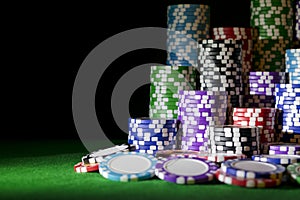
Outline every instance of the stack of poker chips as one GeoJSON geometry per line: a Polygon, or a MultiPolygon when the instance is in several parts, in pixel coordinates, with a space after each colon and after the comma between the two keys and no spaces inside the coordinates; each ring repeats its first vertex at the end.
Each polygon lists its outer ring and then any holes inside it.
{"type": "Polygon", "coordinates": [[[210,9],[209,5],[193,4],[180,4],[176,5],[169,5],[167,11],[167,28],[168,26],[167,35],[167,51],[168,49],[167,65],[180,66],[197,66],[197,40],[205,38],[209,38],[210,34],[210,9]]]}
{"type": "Polygon", "coordinates": [[[252,49],[253,43],[252,38],[253,32],[253,28],[237,27],[216,27],[212,29],[213,33],[213,34],[212,38],[216,40],[229,39],[234,39],[241,40],[243,41],[242,48],[242,73],[246,73],[251,71],[252,63],[252,49]]]}
{"type": "Polygon", "coordinates": [[[251,27],[257,28],[259,33],[257,38],[252,42],[254,43],[253,50],[253,70],[258,71],[284,71],[284,63],[285,65],[284,55],[285,49],[289,48],[292,42],[293,34],[293,11],[292,7],[291,0],[251,0],[250,10],[251,14],[250,19],[250,23],[251,27]]]}
{"type": "Polygon", "coordinates": [[[276,130],[274,129],[276,113],[276,109],[274,108],[234,108],[233,115],[234,126],[235,125],[250,126],[255,126],[260,128],[260,144],[261,144],[260,148],[262,151],[264,145],[267,143],[275,142],[277,137],[276,136],[276,130]]]}
{"type": "Polygon", "coordinates": [[[285,167],[279,164],[269,163],[254,160],[246,159],[233,159],[225,161],[221,164],[221,168],[216,172],[216,176],[219,181],[226,184],[249,188],[267,188],[276,187],[281,185],[285,170],[285,167]]]}
{"type": "Polygon", "coordinates": [[[251,70],[252,66],[252,50],[253,44],[254,28],[236,27],[216,27],[212,29],[213,33],[213,34],[212,38],[217,40],[218,39],[239,39],[243,41],[242,48],[242,66],[243,94],[247,95],[248,93],[249,95],[248,80],[248,74],[251,70]]]}
{"type": "Polygon", "coordinates": [[[175,144],[176,137],[177,131],[177,119],[160,119],[142,118],[138,118],[134,119],[129,117],[128,122],[129,131],[128,140],[128,144],[135,145],[136,152],[145,153],[154,155],[159,150],[166,150],[173,149],[175,144]]]}
{"type": "Polygon", "coordinates": [[[251,126],[229,125],[224,125],[220,126],[216,125],[214,126],[210,126],[208,130],[208,153],[218,153],[241,154],[245,154],[249,159],[252,155],[256,155],[260,153],[260,127],[251,126]]]}
{"type": "Polygon", "coordinates": [[[295,12],[295,35],[297,40],[300,40],[300,1],[295,1],[296,5],[295,12]]]}
{"type": "Polygon", "coordinates": [[[251,14],[250,19],[250,25],[253,27],[257,27],[259,31],[259,39],[283,39],[292,38],[293,34],[293,11],[292,0],[251,0],[250,9],[251,14]]]}
{"type": "Polygon", "coordinates": [[[287,74],[288,72],[289,78],[289,83],[294,84],[300,84],[300,49],[286,49],[285,55],[286,69],[287,74]]]}
{"type": "Polygon", "coordinates": [[[179,90],[192,90],[196,89],[197,79],[198,72],[196,68],[191,66],[190,67],[178,66],[151,66],[150,83],[151,81],[150,88],[150,95],[149,116],[152,118],[163,118],[172,119],[177,118],[178,106],[178,94],[179,90]]]}
{"type": "Polygon", "coordinates": [[[242,40],[226,39],[222,40],[205,39],[199,40],[198,49],[199,56],[198,57],[198,63],[200,86],[200,90],[215,91],[226,91],[228,99],[227,115],[228,113],[226,124],[232,124],[231,113],[233,107],[240,107],[242,102],[241,93],[242,95],[242,78],[241,74],[242,70],[242,40]]]}
{"type": "Polygon", "coordinates": [[[286,83],[286,81],[285,72],[274,72],[258,71],[256,72],[249,72],[249,95],[245,95],[244,98],[244,107],[262,108],[266,107],[270,107],[274,108],[275,106],[275,84],[282,84],[286,83]]]}
{"type": "Polygon", "coordinates": [[[275,107],[280,110],[282,111],[282,128],[281,133],[279,136],[280,141],[283,142],[299,143],[300,145],[300,84],[276,84],[276,91],[275,89],[276,97],[276,103],[275,107]]]}
{"type": "Polygon", "coordinates": [[[226,120],[226,115],[227,103],[226,92],[201,91],[198,90],[194,91],[180,91],[179,94],[178,119],[180,122],[181,133],[179,137],[176,138],[181,142],[181,150],[207,151],[207,144],[208,140],[206,131],[210,125],[224,125],[226,120]]]}

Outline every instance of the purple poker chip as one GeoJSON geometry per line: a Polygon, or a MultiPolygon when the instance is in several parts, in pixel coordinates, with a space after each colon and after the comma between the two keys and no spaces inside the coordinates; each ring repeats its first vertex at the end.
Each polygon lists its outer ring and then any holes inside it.
{"type": "Polygon", "coordinates": [[[194,125],[190,124],[184,124],[184,123],[180,125],[180,128],[185,129],[190,129],[199,130],[197,131],[201,132],[207,129],[209,125],[208,123],[210,122],[204,122],[201,124],[194,125]]]}
{"type": "Polygon", "coordinates": [[[178,184],[189,184],[206,183],[214,180],[214,175],[216,171],[219,167],[214,162],[210,161],[191,155],[178,155],[173,157],[163,158],[158,161],[155,167],[155,175],[159,178],[166,181],[178,184]]]}
{"type": "Polygon", "coordinates": [[[221,96],[220,97],[212,95],[179,95],[180,100],[181,99],[185,99],[198,100],[204,100],[215,99],[219,99],[221,96]]]}
{"type": "Polygon", "coordinates": [[[255,84],[253,83],[258,84],[275,84],[282,83],[282,84],[286,83],[286,80],[285,79],[281,80],[283,79],[268,80],[252,79],[250,79],[249,82],[251,84],[255,84]]]}
{"type": "Polygon", "coordinates": [[[288,151],[290,150],[285,151],[273,150],[269,150],[269,155],[300,155],[300,151],[288,151]]]}
{"type": "Polygon", "coordinates": [[[283,144],[270,145],[269,149],[271,150],[280,151],[300,151],[300,144],[287,143],[283,143],[283,144]]]}
{"type": "Polygon", "coordinates": [[[182,141],[191,142],[208,142],[208,139],[206,135],[204,133],[203,135],[199,134],[201,135],[196,136],[198,135],[190,136],[182,136],[180,140],[182,141]],[[199,136],[201,137],[198,137],[199,136]]]}
{"type": "Polygon", "coordinates": [[[249,76],[253,76],[262,77],[264,76],[277,77],[285,76],[285,72],[275,72],[259,71],[251,71],[253,72],[249,72],[249,76]]]}
{"type": "Polygon", "coordinates": [[[203,146],[199,146],[185,145],[181,145],[181,149],[186,150],[201,151],[207,151],[208,147],[207,145],[203,146]]]}
{"type": "Polygon", "coordinates": [[[275,88],[275,84],[274,83],[266,84],[255,83],[251,83],[251,80],[249,85],[251,90],[251,88],[275,88]]]}
{"type": "MultiPolygon", "coordinates": [[[[180,111],[180,107],[179,110],[178,115],[183,116],[190,116],[199,117],[200,121],[201,119],[204,120],[212,118],[208,116],[203,116],[202,117],[202,112],[190,112],[180,111]]],[[[204,112],[203,114],[206,115],[204,112]]]]}
{"type": "Polygon", "coordinates": [[[201,146],[207,146],[207,142],[195,142],[185,141],[181,141],[181,145],[192,146],[200,147],[201,146]]]}

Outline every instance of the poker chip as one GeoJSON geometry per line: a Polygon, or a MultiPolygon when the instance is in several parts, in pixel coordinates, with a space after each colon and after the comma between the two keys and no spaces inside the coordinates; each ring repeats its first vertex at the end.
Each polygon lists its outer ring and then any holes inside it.
{"type": "Polygon", "coordinates": [[[100,149],[96,151],[94,151],[82,157],[82,162],[84,165],[95,164],[100,163],[106,156],[119,152],[135,151],[135,147],[134,145],[126,144],[122,144],[120,145],[115,145],[115,146],[104,149],[100,149]]]}
{"type": "Polygon", "coordinates": [[[232,185],[249,188],[267,188],[279,186],[281,183],[281,179],[260,179],[254,178],[256,179],[251,178],[247,179],[248,178],[242,178],[230,175],[225,173],[220,169],[216,171],[215,175],[217,179],[218,180],[223,183],[230,185],[232,185]]]}
{"type": "Polygon", "coordinates": [[[189,184],[206,183],[214,180],[214,174],[218,167],[214,162],[210,161],[190,155],[181,155],[183,156],[178,155],[173,157],[164,158],[158,161],[155,168],[155,175],[162,180],[178,184],[189,184]]]}
{"type": "Polygon", "coordinates": [[[251,178],[253,179],[258,178],[277,179],[281,179],[286,168],[281,165],[271,163],[267,163],[258,161],[250,160],[242,160],[236,159],[234,160],[229,160],[222,163],[221,167],[222,171],[229,175],[236,177],[245,178],[251,178]]]}
{"type": "Polygon", "coordinates": [[[74,165],[74,171],[77,173],[82,173],[93,172],[98,171],[99,167],[99,164],[98,163],[90,164],[85,164],[82,162],[80,162],[74,165]]]}
{"type": "Polygon", "coordinates": [[[154,156],[159,159],[162,158],[167,158],[171,156],[184,155],[194,155],[196,156],[200,154],[202,152],[197,151],[187,150],[159,150],[161,151],[157,151],[156,155],[154,156]]]}
{"type": "Polygon", "coordinates": [[[154,156],[147,154],[135,152],[118,152],[118,153],[108,156],[99,164],[99,173],[105,178],[114,181],[128,182],[131,181],[139,181],[152,178],[155,174],[155,166],[158,160],[154,156]]]}
{"type": "Polygon", "coordinates": [[[294,163],[287,166],[287,171],[290,175],[293,180],[295,180],[299,185],[300,183],[300,162],[296,163],[294,163]]]}
{"type": "Polygon", "coordinates": [[[252,160],[258,161],[271,163],[284,165],[288,165],[294,163],[300,162],[300,155],[253,155],[252,158],[252,160]]]}

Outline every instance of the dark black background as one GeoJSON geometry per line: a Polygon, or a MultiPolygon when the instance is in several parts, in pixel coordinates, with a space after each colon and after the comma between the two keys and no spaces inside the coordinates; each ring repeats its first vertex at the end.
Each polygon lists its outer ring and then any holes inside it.
{"type": "MultiPolygon", "coordinates": [[[[3,43],[2,86],[3,111],[2,130],[1,138],[36,139],[79,139],[73,122],[72,111],[72,90],[77,71],[85,58],[91,50],[104,40],[120,32],[134,28],[143,27],[167,27],[167,8],[168,4],[189,3],[202,3],[211,5],[211,27],[226,26],[234,26],[249,27],[250,21],[250,0],[236,0],[178,1],[152,0],[148,1],[100,1],[96,4],[83,2],[79,3],[72,2],[68,4],[56,3],[24,4],[20,3],[2,8],[8,11],[3,18],[4,22],[2,30],[4,32],[3,43]]],[[[104,131],[111,131],[115,133],[114,138],[124,138],[124,134],[114,125],[108,110],[102,109],[101,103],[109,103],[109,99],[102,99],[104,93],[109,97],[112,88],[102,86],[107,81],[117,81],[119,77],[129,69],[139,64],[151,62],[165,62],[165,54],[155,50],[145,50],[131,53],[117,60],[109,67],[119,68],[121,63],[125,69],[120,72],[110,71],[117,74],[109,74],[100,81],[96,97],[96,108],[99,113],[99,122],[105,125],[104,131]],[[115,80],[111,80],[111,76],[115,76],[115,80]]],[[[147,113],[147,102],[136,101],[141,97],[148,94],[147,87],[139,89],[133,96],[130,105],[136,103],[135,109],[131,105],[130,110],[133,116],[141,116],[147,113]]]]}

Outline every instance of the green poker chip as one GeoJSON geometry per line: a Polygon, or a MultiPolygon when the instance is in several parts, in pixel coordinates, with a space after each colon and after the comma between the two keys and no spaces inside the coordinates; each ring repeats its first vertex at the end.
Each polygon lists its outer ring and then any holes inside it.
{"type": "Polygon", "coordinates": [[[300,183],[300,163],[294,163],[292,164],[291,164],[287,166],[287,170],[293,180],[295,180],[299,185],[300,183]]]}

